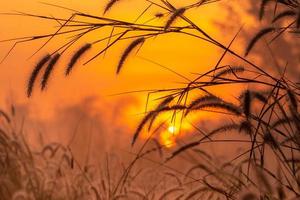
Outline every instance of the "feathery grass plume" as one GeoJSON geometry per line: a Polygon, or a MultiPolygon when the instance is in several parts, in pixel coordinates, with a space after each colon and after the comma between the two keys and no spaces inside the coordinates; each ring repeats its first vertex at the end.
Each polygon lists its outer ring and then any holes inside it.
{"type": "Polygon", "coordinates": [[[121,69],[123,66],[127,58],[134,49],[139,45],[144,43],[145,42],[145,38],[144,37],[140,37],[142,38],[139,38],[133,41],[126,49],[122,55],[119,62],[117,69],[117,74],[119,74],[121,69]]]}
{"type": "Polygon", "coordinates": [[[216,194],[220,194],[225,197],[230,197],[231,195],[227,192],[225,188],[224,189],[220,187],[218,187],[209,183],[207,179],[204,179],[203,181],[205,185],[207,185],[208,188],[213,192],[211,198],[210,196],[210,200],[214,195],[214,193],[216,194]]]}
{"type": "MultiPolygon", "coordinates": [[[[254,99],[256,99],[263,103],[267,103],[268,101],[268,100],[261,92],[250,90],[252,91],[248,90],[250,94],[251,98],[251,100],[254,99]]],[[[241,94],[239,97],[240,101],[243,101],[245,98],[245,92],[247,92],[247,90],[242,93],[241,94]]]]}
{"type": "Polygon", "coordinates": [[[213,77],[211,81],[213,81],[218,78],[226,75],[238,73],[241,73],[245,71],[245,68],[241,66],[231,66],[233,67],[229,67],[224,69],[219,72],[213,77]]]}
{"type": "Polygon", "coordinates": [[[75,53],[72,57],[69,63],[65,72],[66,77],[68,75],[69,75],[71,71],[80,58],[85,53],[90,49],[92,45],[89,43],[88,43],[84,45],[79,49],[75,53]]]}
{"type": "Polygon", "coordinates": [[[168,20],[166,24],[164,29],[167,30],[171,27],[171,25],[175,22],[177,18],[181,16],[186,10],[185,8],[180,8],[176,10],[175,10],[168,20]]]}
{"type": "Polygon", "coordinates": [[[170,172],[166,172],[165,174],[166,176],[170,176],[170,177],[175,179],[179,186],[182,186],[183,184],[179,177],[175,174],[170,172]]]}
{"type": "Polygon", "coordinates": [[[272,27],[268,27],[268,28],[263,29],[256,34],[255,37],[252,38],[248,45],[246,49],[245,56],[247,56],[253,48],[258,41],[260,39],[264,36],[271,32],[272,32],[276,29],[272,27]]]}
{"type": "Polygon", "coordinates": [[[158,105],[156,110],[160,109],[166,106],[171,103],[174,99],[174,97],[172,96],[170,96],[166,98],[158,105]]]}
{"type": "Polygon", "coordinates": [[[288,90],[287,89],[287,93],[291,104],[290,104],[293,108],[293,109],[297,110],[298,106],[298,100],[293,92],[294,91],[288,90]]]}
{"type": "Polygon", "coordinates": [[[176,188],[172,188],[163,193],[158,199],[158,200],[162,200],[167,199],[167,196],[172,195],[170,194],[176,193],[184,190],[182,189],[184,188],[178,187],[174,187],[176,188]]]}
{"type": "Polygon", "coordinates": [[[139,135],[143,128],[146,124],[153,116],[156,113],[153,111],[149,112],[147,114],[142,120],[138,126],[135,132],[132,140],[132,144],[131,144],[133,147],[139,135]]]}
{"type": "Polygon", "coordinates": [[[208,188],[206,187],[201,186],[201,187],[195,189],[188,194],[184,199],[185,200],[195,199],[193,198],[197,196],[195,195],[199,195],[204,192],[208,192],[208,188]]]}
{"type": "Polygon", "coordinates": [[[248,193],[242,196],[242,200],[257,200],[260,198],[256,198],[258,197],[253,193],[248,193]]]}
{"type": "Polygon", "coordinates": [[[9,123],[11,122],[10,117],[6,114],[7,113],[1,110],[0,111],[0,116],[2,116],[8,124],[9,123]]]}
{"type": "MultiPolygon", "coordinates": [[[[299,5],[298,6],[298,11],[296,21],[296,26],[299,30],[300,26],[300,5],[299,5]]],[[[298,3],[299,4],[299,1],[298,3]]]]}
{"type": "Polygon", "coordinates": [[[268,100],[264,95],[257,91],[251,91],[251,94],[253,98],[255,98],[263,103],[267,103],[268,101],[268,100]]]}
{"type": "Polygon", "coordinates": [[[206,166],[202,164],[198,164],[194,166],[187,170],[186,174],[185,172],[185,177],[189,177],[192,172],[196,170],[202,170],[208,174],[212,174],[212,171],[206,166]]]}
{"type": "Polygon", "coordinates": [[[207,0],[199,0],[198,4],[197,2],[197,7],[199,7],[204,4],[207,0]]]}
{"type": "Polygon", "coordinates": [[[182,105],[176,105],[172,106],[168,106],[164,107],[157,111],[154,112],[161,112],[159,113],[163,112],[172,111],[181,110],[185,110],[186,108],[186,106],[182,105]]]}
{"type": "Polygon", "coordinates": [[[274,23],[283,18],[288,17],[294,16],[297,14],[292,10],[287,10],[285,11],[284,11],[279,14],[275,17],[274,18],[272,21],[272,23],[274,23]]]}
{"type": "Polygon", "coordinates": [[[104,11],[103,15],[104,14],[107,13],[116,3],[120,1],[121,0],[110,0],[106,5],[104,11]]]}
{"type": "Polygon", "coordinates": [[[228,124],[217,128],[213,130],[209,133],[210,137],[211,135],[215,135],[215,134],[229,131],[234,130],[238,130],[240,129],[240,125],[235,123],[231,123],[233,124],[228,124]]]}
{"type": "Polygon", "coordinates": [[[271,0],[261,0],[261,3],[259,13],[259,19],[262,20],[264,16],[266,7],[268,4],[269,2],[270,4],[271,0]]]}
{"type": "Polygon", "coordinates": [[[164,17],[164,14],[159,12],[160,13],[156,13],[155,16],[155,17],[160,18],[164,17]]]}
{"type": "Polygon", "coordinates": [[[203,155],[206,159],[211,160],[212,160],[212,158],[209,154],[204,151],[200,149],[196,148],[197,149],[193,149],[193,151],[201,155],[202,157],[203,155]]]}
{"type": "MultiPolygon", "coordinates": [[[[173,96],[170,96],[166,98],[157,106],[158,107],[154,110],[158,111],[172,102],[174,98],[173,96]]],[[[149,124],[148,130],[151,130],[153,124],[156,118],[156,117],[159,113],[160,112],[156,112],[152,117],[152,118],[149,124]]]]}
{"type": "Polygon", "coordinates": [[[277,127],[285,124],[289,124],[295,122],[295,119],[291,117],[290,118],[288,117],[283,117],[285,118],[281,118],[274,122],[271,126],[272,128],[276,128],[277,127]]]}
{"type": "Polygon", "coordinates": [[[194,142],[187,144],[181,147],[177,150],[173,152],[171,156],[168,158],[167,158],[166,162],[169,161],[174,158],[181,153],[187,150],[197,146],[201,143],[199,142],[194,142]]]}
{"type": "Polygon", "coordinates": [[[241,115],[241,111],[240,108],[239,108],[233,104],[224,102],[210,102],[202,104],[190,109],[188,109],[192,111],[205,109],[207,108],[211,108],[222,109],[227,111],[233,114],[237,115],[241,115]]]}
{"type": "Polygon", "coordinates": [[[48,54],[44,56],[37,64],[32,72],[30,77],[28,81],[27,88],[27,97],[30,97],[32,94],[34,85],[38,75],[44,65],[50,60],[51,56],[52,55],[48,54]]]}
{"type": "Polygon", "coordinates": [[[251,94],[249,90],[247,90],[244,92],[243,99],[243,111],[246,117],[247,118],[248,118],[250,114],[251,105],[252,97],[251,99],[251,94]]]}
{"type": "Polygon", "coordinates": [[[264,143],[268,144],[275,149],[278,149],[279,147],[279,145],[277,141],[276,140],[268,130],[267,133],[265,133],[263,137],[264,143]]]}
{"type": "Polygon", "coordinates": [[[53,70],[55,65],[59,59],[61,55],[61,54],[58,53],[54,55],[51,59],[46,69],[45,70],[44,74],[42,78],[41,85],[41,90],[44,90],[46,87],[49,80],[50,75],[53,70]]]}
{"type": "Polygon", "coordinates": [[[186,116],[190,113],[189,112],[193,110],[194,108],[202,103],[213,102],[218,101],[216,102],[220,102],[224,101],[220,98],[213,95],[205,95],[203,96],[198,98],[192,101],[188,107],[185,113],[185,117],[186,116]]]}
{"type": "Polygon", "coordinates": [[[213,101],[222,101],[222,99],[213,95],[205,95],[203,96],[198,98],[192,101],[188,107],[188,109],[193,108],[202,103],[213,101]]]}
{"type": "Polygon", "coordinates": [[[244,120],[246,121],[242,121],[240,124],[239,132],[243,132],[247,134],[247,135],[251,135],[252,133],[252,126],[249,120],[244,120]]]}
{"type": "Polygon", "coordinates": [[[161,0],[162,4],[163,2],[165,6],[166,5],[170,10],[176,10],[176,8],[167,0],[161,0]]]}
{"type": "Polygon", "coordinates": [[[148,112],[148,113],[143,119],[140,123],[135,132],[133,138],[132,143],[132,147],[135,144],[136,140],[138,137],[143,128],[150,119],[151,121],[153,117],[156,118],[160,113],[165,112],[171,111],[182,110],[186,109],[186,106],[182,105],[176,105],[172,106],[166,106],[156,110],[148,112]]]}
{"type": "Polygon", "coordinates": [[[174,200],[181,200],[184,195],[185,194],[181,194],[176,197],[175,198],[174,200]]]}

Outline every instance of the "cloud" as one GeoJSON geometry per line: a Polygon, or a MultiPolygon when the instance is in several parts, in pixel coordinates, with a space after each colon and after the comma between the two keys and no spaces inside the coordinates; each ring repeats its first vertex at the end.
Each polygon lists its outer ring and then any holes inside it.
{"type": "MultiPolygon", "coordinates": [[[[260,4],[255,1],[234,1],[230,3],[223,3],[224,10],[227,14],[225,19],[215,21],[215,23],[224,34],[227,41],[231,39],[239,28],[243,25],[243,30],[238,37],[233,46],[242,56],[248,43],[255,35],[258,32],[263,28],[275,25],[271,23],[273,16],[273,11],[271,6],[266,8],[266,13],[264,18],[261,22],[258,17],[260,4]]],[[[287,65],[287,72],[290,78],[294,78],[295,75],[298,76],[300,72],[299,65],[299,40],[296,39],[297,35],[288,33],[285,33],[273,42],[269,43],[275,35],[269,35],[260,40],[255,46],[247,58],[275,75],[278,75],[277,71],[283,72],[285,66],[287,65]]],[[[231,62],[243,63],[232,57],[226,58],[227,64],[231,62]]],[[[281,24],[276,24],[276,26],[281,26],[285,23],[281,24]]]]}
{"type": "Polygon", "coordinates": [[[56,105],[54,113],[51,117],[43,118],[36,113],[33,115],[29,114],[32,110],[29,105],[23,104],[15,105],[16,113],[14,120],[17,130],[19,130],[23,121],[24,123],[24,134],[31,146],[35,149],[39,149],[44,145],[55,142],[70,146],[75,155],[83,162],[88,158],[88,153],[90,157],[103,157],[105,152],[118,153],[124,149],[129,149],[132,131],[131,127],[126,124],[126,118],[129,114],[127,112],[128,108],[133,105],[136,100],[132,97],[125,97],[119,98],[115,101],[113,100],[109,102],[100,97],[90,96],[75,104],[65,105],[56,105]]]}

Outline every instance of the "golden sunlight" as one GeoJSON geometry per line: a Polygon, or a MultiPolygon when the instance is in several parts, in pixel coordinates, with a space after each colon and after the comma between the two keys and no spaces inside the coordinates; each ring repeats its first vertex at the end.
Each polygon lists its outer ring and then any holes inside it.
{"type": "Polygon", "coordinates": [[[177,129],[176,128],[175,126],[169,126],[168,131],[173,134],[175,133],[177,129]]]}
{"type": "Polygon", "coordinates": [[[132,200],[217,199],[221,200],[300,199],[300,140],[298,136],[300,132],[300,0],[230,0],[80,0],[0,0],[0,97],[0,200],[24,199],[71,200],[110,200],[115,199],[132,200]]]}
{"type": "Polygon", "coordinates": [[[176,139],[179,134],[180,130],[179,132],[179,127],[177,127],[177,126],[173,124],[171,125],[167,128],[167,130],[162,132],[160,138],[161,136],[161,141],[164,146],[168,148],[169,148],[173,147],[176,143],[176,139]]]}

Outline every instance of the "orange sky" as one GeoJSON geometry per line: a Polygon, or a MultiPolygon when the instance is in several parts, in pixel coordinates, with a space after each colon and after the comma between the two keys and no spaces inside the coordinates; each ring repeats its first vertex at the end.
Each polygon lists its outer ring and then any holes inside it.
{"type": "MultiPolygon", "coordinates": [[[[1,96],[7,97],[0,100],[4,104],[12,100],[15,104],[27,106],[28,112],[27,117],[50,122],[63,109],[78,105],[82,106],[87,98],[96,98],[92,102],[93,106],[86,112],[98,113],[104,117],[108,126],[116,126],[116,120],[119,126],[129,127],[128,132],[132,131],[141,117],[146,100],[146,93],[117,96],[112,97],[108,95],[126,91],[161,88],[178,87],[183,80],[179,77],[157,66],[133,56],[127,61],[119,77],[115,73],[117,64],[123,49],[128,45],[129,41],[118,45],[107,53],[105,58],[100,58],[86,66],[77,65],[71,76],[67,78],[63,77],[65,58],[61,61],[55,70],[46,92],[41,93],[35,89],[32,99],[25,98],[26,83],[33,66],[41,56],[57,47],[62,40],[54,40],[37,55],[29,59],[30,55],[40,46],[41,42],[26,43],[17,47],[1,66],[0,80],[1,96]]],[[[172,34],[147,41],[139,53],[139,56],[151,59],[191,78],[195,76],[190,73],[195,72],[201,73],[215,64],[221,51],[205,42],[192,38],[172,34]]],[[[187,14],[200,26],[215,37],[226,44],[230,41],[234,34],[239,29],[240,23],[224,31],[215,24],[220,23],[231,14],[226,11],[224,7],[229,2],[225,0],[222,4],[208,5],[197,9],[187,14]]],[[[28,35],[55,32],[56,23],[38,20],[26,17],[1,15],[0,20],[2,27],[0,31],[0,40],[28,35]]],[[[68,17],[70,13],[64,10],[47,6],[33,0],[15,0],[11,1],[1,1],[0,6],[0,12],[11,12],[15,10],[58,17],[68,17]]],[[[125,20],[133,21],[147,5],[144,1],[134,0],[124,0],[111,10],[108,16],[125,20]]],[[[102,14],[105,1],[57,0],[43,0],[48,3],[57,4],[96,15],[102,14]]],[[[84,38],[78,42],[78,46],[95,39],[98,35],[103,37],[108,31],[101,31],[84,38]]],[[[2,58],[9,49],[13,43],[0,43],[0,57],[2,58]]],[[[153,9],[146,13],[148,17],[153,15],[159,10],[153,9]]],[[[96,46],[85,58],[101,49],[101,44],[97,50],[96,46]]],[[[179,7],[184,4],[180,0],[172,1],[179,7]]],[[[67,55],[68,57],[76,49],[71,49],[67,55]]],[[[48,134],[56,129],[47,129],[48,134]]],[[[164,24],[166,19],[162,19],[159,23],[164,24]]],[[[196,1],[184,1],[185,4],[196,1]]],[[[55,138],[67,138],[60,135],[55,138]]],[[[234,46],[235,50],[242,47],[234,46]]],[[[48,123],[46,127],[52,126],[48,123]]]]}

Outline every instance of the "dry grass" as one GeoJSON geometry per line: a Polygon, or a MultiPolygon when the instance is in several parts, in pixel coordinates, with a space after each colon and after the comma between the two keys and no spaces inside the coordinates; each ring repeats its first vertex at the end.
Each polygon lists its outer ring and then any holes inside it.
{"type": "MultiPolygon", "coordinates": [[[[47,86],[50,75],[53,75],[53,69],[61,55],[63,56],[66,51],[84,35],[107,26],[121,31],[102,38],[95,38],[91,44],[85,45],[74,53],[65,74],[69,74],[77,62],[92,45],[105,41],[109,41],[107,46],[89,59],[85,64],[93,61],[120,41],[125,40],[131,41],[121,56],[116,72],[123,70],[125,62],[132,53],[145,42],[151,38],[173,33],[179,34],[205,41],[221,49],[224,53],[212,69],[203,74],[198,74],[196,78],[181,87],[162,90],[155,90],[148,94],[161,95],[161,101],[155,109],[147,112],[135,131],[132,141],[132,145],[136,144],[142,131],[147,130],[151,133],[128,166],[123,169],[113,184],[107,168],[105,177],[96,177],[96,185],[91,181],[87,170],[83,170],[77,165],[79,183],[73,180],[74,159],[67,148],[60,146],[48,146],[42,151],[42,155],[50,153],[50,158],[56,157],[57,151],[62,148],[63,157],[59,157],[60,163],[55,172],[55,179],[47,183],[53,186],[49,187],[39,175],[47,172],[36,168],[33,155],[24,142],[8,138],[7,134],[3,134],[3,141],[4,155],[12,155],[8,159],[13,162],[3,161],[6,171],[1,189],[4,199],[11,199],[15,194],[22,195],[30,195],[35,199],[55,199],[60,194],[56,191],[58,182],[63,185],[60,189],[65,190],[61,199],[88,199],[92,196],[97,199],[192,199],[241,199],[245,200],[258,199],[300,199],[299,163],[300,149],[300,127],[299,100],[300,90],[298,80],[294,81],[286,72],[276,76],[265,67],[258,65],[231,49],[231,45],[239,34],[234,37],[229,47],[223,44],[213,37],[187,17],[186,13],[201,6],[217,2],[213,0],[203,0],[178,9],[171,2],[163,0],[156,2],[145,0],[149,3],[139,18],[148,11],[149,6],[154,6],[162,11],[153,18],[166,18],[166,22],[159,25],[142,24],[93,15],[74,11],[69,18],[59,20],[64,22],[55,34],[43,35],[29,37],[28,41],[74,33],[75,39],[68,41],[57,49],[51,58],[47,56],[42,59],[33,70],[28,86],[27,96],[31,96],[35,81],[42,67],[50,60],[42,79],[42,90],[47,86]],[[202,133],[187,142],[177,146],[177,150],[173,151],[170,156],[158,163],[147,156],[158,151],[163,158],[165,146],[155,141],[155,147],[147,149],[155,134],[163,125],[155,127],[155,120],[163,113],[171,113],[173,122],[177,115],[183,120],[190,115],[196,115],[200,112],[210,112],[221,115],[224,123],[206,133],[196,127],[195,132],[202,133]],[[143,191],[137,186],[132,187],[132,177],[134,166],[141,160],[147,160],[174,172],[173,176],[168,175],[168,188],[163,190],[159,180],[152,188],[143,191]],[[208,143],[214,144],[218,142],[236,142],[240,144],[247,144],[247,149],[238,155],[231,155],[233,159],[220,164],[218,160],[198,148],[203,144],[208,143]],[[246,89],[234,100],[229,101],[222,97],[213,94],[209,88],[227,86],[244,85],[246,89]],[[168,165],[170,161],[179,158],[184,155],[193,160],[193,166],[185,172],[176,169],[168,165]],[[239,60],[244,66],[228,65],[220,66],[224,60],[225,54],[239,60]],[[245,140],[236,139],[230,140],[216,139],[226,134],[243,133],[245,140]],[[62,163],[66,163],[71,175],[66,176],[60,167],[62,163]],[[30,186],[24,193],[24,182],[30,186]],[[180,20],[184,25],[174,25],[180,20]],[[87,27],[82,31],[82,23],[87,27]],[[175,180],[176,184],[170,184],[171,180],[175,180]],[[98,23],[85,23],[90,20],[98,23]],[[15,166],[5,166],[9,163],[15,166]],[[190,96],[197,96],[193,100],[190,96]]],[[[268,28],[261,29],[249,42],[244,55],[249,55],[260,40],[266,36],[272,36],[269,43],[273,42],[284,33],[299,34],[300,17],[299,10],[300,6],[298,0],[261,0],[259,18],[263,20],[269,6],[273,6],[272,12],[273,18],[268,28]],[[282,26],[281,21],[288,22],[287,26],[282,26]]],[[[40,19],[57,20],[51,16],[43,16],[23,13],[15,15],[30,16],[40,19]]],[[[111,0],[106,5],[104,13],[108,12],[118,1],[111,0]]],[[[138,177],[144,178],[145,174],[141,173],[138,177]]],[[[15,38],[16,43],[21,42],[15,38]]]]}

